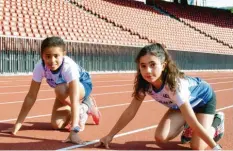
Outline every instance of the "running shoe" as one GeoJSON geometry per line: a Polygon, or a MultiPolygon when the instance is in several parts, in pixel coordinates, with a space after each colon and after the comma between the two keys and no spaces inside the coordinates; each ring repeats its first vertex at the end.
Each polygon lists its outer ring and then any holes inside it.
{"type": "Polygon", "coordinates": [[[224,114],[223,112],[219,112],[215,114],[214,121],[212,125],[216,130],[214,135],[214,139],[216,143],[217,142],[223,137],[225,129],[224,126],[224,118],[225,120],[224,114]]]}
{"type": "Polygon", "coordinates": [[[92,116],[93,120],[96,125],[99,125],[101,114],[97,106],[96,102],[94,98],[89,96],[87,99],[90,99],[87,101],[90,101],[91,107],[89,107],[88,112],[88,114],[92,116]]]}
{"type": "MultiPolygon", "coordinates": [[[[224,113],[222,112],[217,112],[214,117],[214,119],[212,125],[215,129],[214,139],[216,143],[217,142],[223,137],[224,133],[224,113]]],[[[185,144],[190,142],[191,140],[193,131],[192,130],[188,125],[189,124],[185,123],[183,132],[181,136],[181,140],[182,144],[185,144]]]]}

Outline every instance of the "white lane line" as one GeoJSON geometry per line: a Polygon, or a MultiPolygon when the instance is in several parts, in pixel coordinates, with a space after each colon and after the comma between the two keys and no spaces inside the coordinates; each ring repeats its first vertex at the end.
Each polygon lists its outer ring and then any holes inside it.
{"type": "MultiPolygon", "coordinates": [[[[119,82],[128,81],[132,81],[132,79],[130,80],[115,80],[103,81],[105,80],[99,81],[93,81],[93,83],[98,83],[109,82],[107,83],[112,82],[119,82]]],[[[7,83],[12,82],[10,83],[19,82],[23,82],[28,81],[26,82],[31,82],[31,80],[13,80],[15,81],[9,80],[11,81],[0,81],[0,82],[7,83]]],[[[221,78],[221,79],[225,79],[223,78],[221,78]]],[[[230,78],[230,77],[229,76],[229,78],[230,78]]],[[[220,78],[219,78],[219,79],[220,79],[220,78]]]]}
{"type": "MultiPolygon", "coordinates": [[[[155,125],[147,127],[139,129],[138,129],[131,131],[119,134],[117,134],[114,138],[120,137],[136,133],[143,131],[152,129],[157,127],[159,125],[155,125]]],[[[64,148],[58,149],[59,150],[68,150],[82,147],[94,144],[100,140],[98,138],[97,140],[93,140],[83,145],[76,145],[64,148]]],[[[114,107],[121,106],[129,105],[131,103],[126,103],[122,104],[118,104],[116,105],[105,106],[99,107],[101,109],[114,107]]],[[[30,119],[35,118],[51,116],[51,114],[44,114],[46,115],[42,115],[26,117],[26,119],[30,119]]],[[[229,106],[228,106],[218,109],[216,110],[219,111],[220,111],[231,108],[233,107],[233,105],[229,106]]],[[[0,123],[14,121],[18,120],[15,118],[16,119],[1,120],[0,123]]],[[[155,100],[148,100],[143,102],[147,103],[145,102],[151,102],[155,100]]],[[[220,92],[220,90],[216,90],[216,92],[220,92]]],[[[231,90],[229,89],[224,89],[227,90],[231,90]]]]}
{"type": "MultiPolygon", "coordinates": [[[[122,91],[118,92],[115,92],[103,93],[91,94],[94,96],[108,95],[115,94],[127,93],[131,93],[134,91],[122,91]]],[[[0,103],[0,105],[8,104],[21,103],[24,101],[12,101],[10,102],[4,102],[0,103]]],[[[215,90],[215,92],[219,92],[224,91],[233,90],[233,88],[227,88],[229,89],[225,89],[215,90]]],[[[37,101],[49,100],[54,99],[56,98],[48,98],[46,99],[37,99],[37,101]]]]}
{"type": "MultiPolygon", "coordinates": [[[[26,93],[28,93],[28,91],[19,91],[15,92],[4,92],[0,93],[1,94],[10,94],[8,95],[13,94],[26,93]]],[[[46,89],[42,90],[38,90],[43,92],[46,91],[53,91],[50,89],[46,89]]]]}
{"type": "MultiPolygon", "coordinates": [[[[21,103],[24,101],[13,101],[11,102],[4,102],[0,103],[0,105],[10,104],[21,103]]],[[[40,101],[49,100],[54,100],[56,98],[46,98],[44,99],[37,99],[36,102],[40,101]]]]}
{"type": "MultiPolygon", "coordinates": [[[[110,108],[114,107],[125,106],[131,104],[129,103],[125,103],[121,104],[111,105],[99,107],[97,108],[101,109],[110,108]]],[[[145,100],[147,101],[143,101],[143,103],[152,102],[156,100],[145,100]]]]}
{"type": "MultiPolygon", "coordinates": [[[[132,85],[134,84],[124,84],[120,85],[104,85],[96,86],[92,86],[97,88],[100,87],[117,87],[115,86],[119,87],[120,86],[132,85]]],[[[14,85],[12,86],[0,86],[0,88],[8,88],[17,87],[15,88],[20,87],[28,87],[31,85],[14,85]]],[[[41,84],[41,86],[48,86],[49,88],[49,85],[47,84],[41,84]]],[[[232,80],[232,82],[233,82],[233,81],[232,80]]]]}
{"type": "Polygon", "coordinates": [[[204,80],[209,80],[222,79],[232,79],[233,77],[231,76],[227,77],[219,78],[203,78],[205,79],[201,78],[204,80]]]}
{"type": "MultiPolygon", "coordinates": [[[[0,86],[0,88],[6,88],[19,87],[29,87],[31,85],[13,85],[11,86],[0,86]]],[[[49,84],[41,84],[41,86],[47,85],[49,84]]]]}
{"type": "MultiPolygon", "coordinates": [[[[114,138],[116,138],[132,134],[148,130],[156,128],[158,125],[155,125],[151,126],[143,128],[138,129],[123,133],[115,135],[114,138]]],[[[97,140],[93,140],[82,145],[76,145],[64,148],[59,149],[56,151],[63,150],[69,150],[77,148],[84,147],[90,145],[92,145],[100,141],[98,140],[100,139],[95,139],[97,140]]]]}
{"type": "MultiPolygon", "coordinates": [[[[93,86],[93,88],[109,87],[114,87],[129,86],[134,84],[123,84],[121,85],[109,85],[97,86],[93,86]]],[[[18,91],[16,92],[4,92],[0,93],[0,95],[3,94],[17,94],[22,93],[26,93],[29,91],[18,91]]],[[[232,83],[233,81],[226,81],[222,82],[218,82],[212,83],[211,82],[208,84],[213,84],[211,85],[217,84],[232,83]]],[[[55,91],[51,88],[47,89],[44,89],[42,90],[42,89],[38,91],[42,91],[42,92],[45,91],[55,91]]],[[[13,85],[12,87],[14,87],[13,85]]]]}
{"type": "MultiPolygon", "coordinates": [[[[114,105],[102,106],[98,108],[100,109],[110,108],[124,106],[131,104],[129,103],[122,103],[124,104],[118,104],[114,105]]],[[[29,119],[42,117],[51,116],[51,114],[46,114],[42,115],[39,115],[26,117],[26,119],[29,119]]],[[[0,123],[7,122],[16,121],[17,120],[15,117],[14,119],[0,120],[0,123]]],[[[147,100],[145,101],[144,102],[144,103],[151,102],[155,100],[147,100]]]]}
{"type": "MultiPolygon", "coordinates": [[[[93,83],[96,83],[109,82],[107,83],[112,82],[116,82],[125,81],[129,81],[133,82],[133,80],[114,80],[110,81],[93,81],[93,83]]],[[[13,86],[0,86],[0,88],[7,88],[10,87],[8,88],[13,87],[28,87],[31,85],[15,85],[13,86]]],[[[222,78],[206,78],[203,80],[207,80],[222,79],[232,79],[233,77],[224,77],[222,78]]],[[[13,81],[0,81],[1,82],[15,82],[13,81]]],[[[228,83],[226,82],[218,82],[221,83],[228,83]]],[[[106,87],[104,86],[97,86],[100,87],[106,87]]],[[[46,84],[41,84],[44,85],[49,85],[45,83],[46,84]]],[[[233,81],[227,81],[229,82],[233,82],[233,81]]],[[[211,83],[214,84],[218,84],[216,83],[211,83]]],[[[132,83],[131,85],[133,85],[132,83]]],[[[110,85],[109,87],[111,87],[110,85]]]]}
{"type": "MultiPolygon", "coordinates": [[[[154,125],[152,126],[141,128],[134,130],[119,134],[115,135],[114,139],[115,138],[120,137],[136,133],[152,129],[156,128],[158,125],[154,125]]],[[[95,139],[97,140],[93,140],[86,143],[82,145],[75,145],[59,149],[56,151],[63,150],[68,150],[84,147],[90,145],[92,145],[98,142],[99,142],[100,139],[95,139]]],[[[216,110],[219,111],[220,111],[231,108],[233,107],[233,105],[229,106],[222,108],[216,110]]]]}
{"type": "MultiPolygon", "coordinates": [[[[51,114],[44,114],[44,115],[30,116],[25,118],[28,119],[37,118],[44,117],[51,116],[51,114]]],[[[12,119],[4,120],[0,120],[0,123],[7,122],[15,121],[18,119],[16,118],[12,119]]]]}
{"type": "MultiPolygon", "coordinates": [[[[151,126],[143,128],[138,129],[123,133],[115,135],[114,139],[115,138],[120,137],[136,133],[152,129],[156,128],[159,125],[154,125],[152,126],[151,126]]],[[[99,140],[100,139],[96,139],[86,143],[87,144],[81,145],[74,145],[69,147],[58,149],[59,150],[67,150],[83,147],[97,143],[99,140]]],[[[44,114],[46,115],[41,115],[28,117],[25,119],[29,119],[41,117],[51,116],[51,114],[44,114]]],[[[126,104],[122,104],[110,106],[100,107],[101,108],[106,108],[118,106],[121,106],[131,104],[129,103],[124,103],[126,104]]],[[[233,107],[233,105],[229,106],[228,106],[221,108],[217,109],[217,111],[220,111],[231,108],[233,107]]],[[[0,123],[4,122],[15,121],[18,119],[10,119],[8,120],[1,120],[0,123]]],[[[148,100],[144,102],[150,102],[155,100],[148,100]]]]}
{"type": "Polygon", "coordinates": [[[219,84],[232,83],[233,81],[225,81],[223,82],[217,82],[213,83],[209,82],[209,84],[215,85],[213,84],[219,84]]]}
{"type": "MultiPolygon", "coordinates": [[[[131,103],[123,103],[121,104],[117,104],[113,105],[103,106],[99,107],[99,109],[103,109],[108,108],[117,107],[129,105],[131,103]]],[[[44,114],[46,115],[41,115],[26,117],[26,119],[28,119],[40,117],[51,116],[51,114],[44,114]]],[[[16,119],[1,120],[0,119],[0,123],[14,121],[18,120],[15,118],[16,119]]],[[[226,109],[231,108],[233,107],[233,105],[225,107],[218,109],[216,110],[219,111],[226,109]]],[[[143,103],[152,102],[155,100],[146,100],[144,101],[143,102],[143,103]]],[[[220,90],[222,91],[226,90],[224,91],[231,90],[229,89],[224,89],[224,90],[220,90]]],[[[215,92],[219,92],[221,91],[219,90],[215,92]]],[[[53,98],[48,98],[51,99],[55,99],[53,98]]],[[[42,99],[40,100],[44,100],[46,99],[42,99]]]]}
{"type": "MultiPolygon", "coordinates": [[[[92,94],[92,96],[96,96],[107,95],[118,94],[127,93],[134,92],[132,91],[120,91],[116,92],[102,93],[92,94]]],[[[20,103],[24,101],[13,101],[11,102],[4,102],[0,103],[0,105],[9,104],[20,103]]],[[[56,98],[49,98],[47,99],[37,99],[37,101],[49,100],[54,99],[56,98]]]]}
{"type": "MultiPolygon", "coordinates": [[[[107,85],[97,86],[93,86],[93,88],[109,87],[118,87],[125,86],[134,85],[132,84],[124,84],[120,85],[107,85]]],[[[28,87],[31,85],[14,85],[12,86],[0,86],[0,88],[5,88],[20,87],[28,87]]],[[[211,82],[208,84],[221,84],[228,83],[232,83],[233,81],[223,81],[225,82],[221,82],[211,83],[211,82]]],[[[41,86],[48,86],[48,84],[41,84],[41,86]]]]}
{"type": "MultiPolygon", "coordinates": [[[[134,84],[124,84],[122,85],[109,85],[97,86],[93,86],[93,88],[99,88],[110,87],[114,87],[129,86],[134,84]]],[[[18,91],[16,92],[1,92],[0,94],[15,94],[22,93],[26,93],[29,91],[18,91]]],[[[50,89],[42,89],[38,91],[54,91],[54,89],[52,88],[48,88],[50,89]]]]}
{"type": "Polygon", "coordinates": [[[222,108],[217,109],[216,111],[220,111],[231,108],[233,107],[233,105],[229,105],[231,106],[227,106],[222,108]]]}

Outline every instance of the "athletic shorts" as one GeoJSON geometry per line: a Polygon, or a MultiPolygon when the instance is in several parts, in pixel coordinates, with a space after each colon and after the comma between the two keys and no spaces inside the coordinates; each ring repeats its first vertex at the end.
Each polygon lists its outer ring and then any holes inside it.
{"type": "Polygon", "coordinates": [[[215,114],[216,110],[216,95],[214,91],[213,90],[213,95],[211,99],[207,102],[208,103],[204,105],[193,109],[195,113],[211,114],[215,114]]]}
{"type": "Polygon", "coordinates": [[[91,101],[90,103],[88,97],[89,97],[92,91],[92,83],[81,82],[83,86],[85,91],[85,95],[83,99],[82,98],[83,101],[81,102],[87,105],[90,106],[91,101]]]}

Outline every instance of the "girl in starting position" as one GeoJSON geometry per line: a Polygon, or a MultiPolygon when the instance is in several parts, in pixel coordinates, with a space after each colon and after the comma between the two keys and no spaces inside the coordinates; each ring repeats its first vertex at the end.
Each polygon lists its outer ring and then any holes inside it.
{"type": "Polygon", "coordinates": [[[13,129],[6,130],[5,132],[10,132],[15,135],[21,127],[23,122],[36,100],[37,96],[43,77],[45,77],[47,82],[50,87],[54,88],[56,97],[55,102],[53,106],[51,120],[52,127],[55,129],[62,129],[69,126],[70,133],[68,137],[64,142],[70,142],[79,144],[83,142],[79,137],[78,132],[83,131],[85,127],[85,124],[89,115],[91,115],[96,125],[98,125],[100,120],[100,113],[97,107],[94,99],[90,97],[92,89],[92,82],[89,73],[85,71],[82,67],[77,64],[70,58],[66,56],[65,45],[64,41],[59,37],[49,37],[42,41],[41,50],[41,59],[35,66],[31,83],[29,91],[25,98],[20,112],[17,120],[15,124],[13,129]]]}
{"type": "Polygon", "coordinates": [[[219,150],[222,148],[216,142],[223,136],[224,128],[224,113],[216,113],[216,98],[215,93],[209,84],[201,79],[187,76],[178,69],[165,47],[160,44],[151,44],[141,49],[136,59],[137,67],[137,73],[135,78],[134,87],[133,99],[130,105],[123,113],[120,118],[112,129],[109,134],[102,138],[99,143],[95,145],[96,147],[103,146],[109,149],[109,144],[117,133],[121,130],[134,118],[146,95],[146,94],[150,95],[153,99],[169,108],[159,123],[154,135],[156,142],[166,142],[174,138],[183,131],[182,138],[182,142],[186,142],[191,140],[191,148],[197,150],[203,150],[208,146],[215,150],[219,150]]]}

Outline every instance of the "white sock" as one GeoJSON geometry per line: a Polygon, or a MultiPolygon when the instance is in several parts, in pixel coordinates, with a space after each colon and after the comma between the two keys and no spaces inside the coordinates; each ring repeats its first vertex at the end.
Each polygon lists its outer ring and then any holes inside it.
{"type": "Polygon", "coordinates": [[[86,112],[86,114],[88,110],[88,106],[86,104],[82,103],[81,102],[80,107],[82,111],[82,112],[86,112]]]}
{"type": "Polygon", "coordinates": [[[88,107],[87,105],[82,103],[81,105],[80,103],[79,113],[80,117],[79,115],[80,118],[79,121],[80,119],[79,123],[80,127],[80,131],[83,131],[85,128],[85,124],[88,118],[88,113],[87,115],[88,107]]]}

